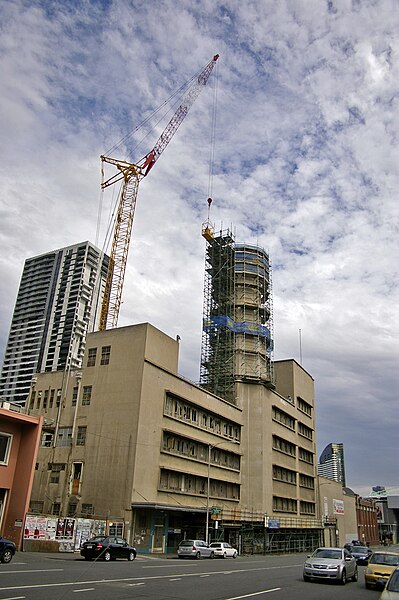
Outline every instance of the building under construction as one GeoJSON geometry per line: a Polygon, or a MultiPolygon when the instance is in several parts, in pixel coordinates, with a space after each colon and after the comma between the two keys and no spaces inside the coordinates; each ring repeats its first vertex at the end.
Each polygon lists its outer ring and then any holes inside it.
{"type": "Polygon", "coordinates": [[[201,362],[201,385],[232,403],[236,404],[235,382],[244,381],[273,385],[272,358],[273,345],[272,326],[272,287],[270,261],[267,254],[261,247],[235,243],[232,233],[228,229],[215,236],[210,226],[206,224],[202,232],[207,242],[206,255],[203,328],[201,362]]]}

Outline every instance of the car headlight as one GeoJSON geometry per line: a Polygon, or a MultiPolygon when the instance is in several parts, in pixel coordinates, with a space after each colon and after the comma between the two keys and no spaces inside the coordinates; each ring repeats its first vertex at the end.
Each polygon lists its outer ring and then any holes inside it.
{"type": "Polygon", "coordinates": [[[312,564],[307,562],[306,561],[304,566],[308,568],[311,568],[312,566],[312,564]]]}

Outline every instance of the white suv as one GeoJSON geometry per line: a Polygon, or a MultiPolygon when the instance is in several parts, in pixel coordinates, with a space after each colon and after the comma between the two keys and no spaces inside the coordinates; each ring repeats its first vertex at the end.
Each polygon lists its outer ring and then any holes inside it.
{"type": "Polygon", "coordinates": [[[225,542],[214,542],[210,544],[210,548],[212,548],[216,557],[220,557],[225,558],[229,557],[236,558],[238,553],[236,549],[234,548],[229,544],[225,542]]]}

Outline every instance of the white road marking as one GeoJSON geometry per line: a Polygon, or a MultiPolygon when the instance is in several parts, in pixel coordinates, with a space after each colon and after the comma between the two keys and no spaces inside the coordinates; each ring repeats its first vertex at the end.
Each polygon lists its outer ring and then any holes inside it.
{"type": "Polygon", "coordinates": [[[56,569],[39,569],[19,570],[14,570],[0,571],[0,575],[3,574],[3,575],[10,574],[31,573],[38,573],[55,572],[64,571],[64,569],[60,569],[54,568],[56,569]]]}
{"type": "Polygon", "coordinates": [[[128,587],[140,586],[145,585],[144,581],[139,583],[127,584],[128,587]]]}
{"type": "Polygon", "coordinates": [[[178,581],[182,579],[180,578],[173,578],[168,581],[178,581]]]}
{"type": "Polygon", "coordinates": [[[249,598],[263,594],[267,594],[268,593],[278,591],[282,589],[280,588],[272,588],[274,589],[265,590],[258,592],[253,593],[237,597],[225,599],[226,600],[241,600],[245,598],[249,598]]]}
{"type": "MultiPolygon", "coordinates": [[[[33,589],[57,587],[63,587],[81,585],[87,585],[124,582],[146,580],[157,580],[169,578],[174,575],[181,578],[196,577],[203,575],[223,575],[226,571],[217,571],[210,573],[190,573],[167,575],[148,576],[136,577],[129,577],[110,579],[104,579],[83,581],[77,582],[76,580],[68,582],[53,583],[22,585],[0,587],[0,591],[33,589]]],[[[263,567],[259,567],[252,569],[238,569],[233,572],[234,574],[238,574],[246,572],[259,571],[266,571],[284,568],[295,568],[302,565],[292,565],[263,567]]],[[[226,599],[230,600],[234,599],[226,599]]]]}
{"type": "Polygon", "coordinates": [[[95,589],[94,587],[91,588],[86,588],[74,590],[72,590],[74,594],[75,593],[84,592],[96,590],[95,589]]]}

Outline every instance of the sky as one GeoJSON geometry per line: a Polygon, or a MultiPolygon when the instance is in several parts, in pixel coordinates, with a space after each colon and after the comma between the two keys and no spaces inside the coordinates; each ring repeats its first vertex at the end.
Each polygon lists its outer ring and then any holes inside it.
{"type": "Polygon", "coordinates": [[[118,190],[100,194],[100,156],[128,135],[113,157],[135,162],[151,150],[173,110],[163,123],[154,118],[135,129],[219,52],[217,66],[193,107],[147,178],[140,183],[124,289],[119,326],[148,321],[172,337],[180,335],[180,374],[196,382],[199,378],[203,300],[205,243],[200,228],[208,216],[207,197],[213,196],[210,218],[217,230],[231,228],[237,242],[262,246],[270,255],[273,271],[274,359],[295,358],[315,379],[318,456],[329,442],[344,443],[347,486],[364,495],[375,485],[399,485],[398,332],[399,102],[399,2],[395,0],[233,0],[162,0],[44,1],[6,0],[0,4],[0,133],[0,354],[3,358],[24,259],[88,239],[102,248],[118,190]]]}

